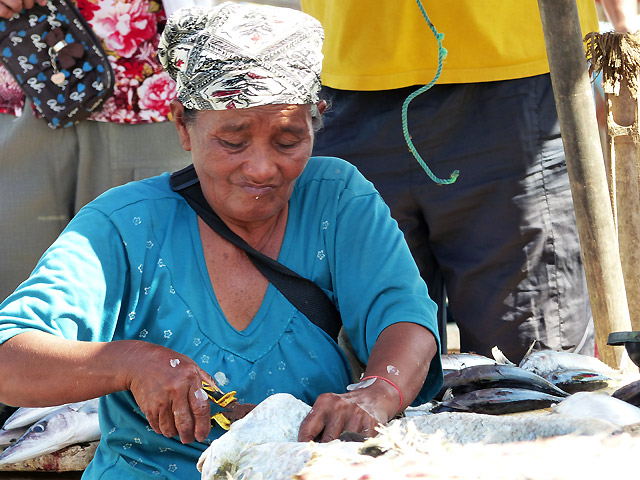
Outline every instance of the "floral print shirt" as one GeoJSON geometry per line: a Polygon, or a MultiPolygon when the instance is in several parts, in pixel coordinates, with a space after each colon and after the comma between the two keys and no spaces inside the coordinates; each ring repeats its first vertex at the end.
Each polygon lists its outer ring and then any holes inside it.
{"type": "MultiPolygon", "coordinates": [[[[104,107],[88,118],[95,121],[136,124],[169,121],[169,103],[175,96],[175,83],[162,68],[156,57],[156,52],[161,33],[167,20],[161,0],[73,0],[77,7],[102,42],[111,62],[116,78],[114,93],[105,103],[104,107]]],[[[4,67],[0,65],[0,113],[20,115],[24,107],[25,97],[20,87],[4,67]]]]}

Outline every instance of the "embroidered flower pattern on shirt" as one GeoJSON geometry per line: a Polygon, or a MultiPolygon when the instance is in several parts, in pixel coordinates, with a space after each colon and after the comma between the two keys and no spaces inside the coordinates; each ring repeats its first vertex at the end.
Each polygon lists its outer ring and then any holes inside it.
{"type": "Polygon", "coordinates": [[[164,333],[164,338],[169,339],[171,337],[172,333],[172,331],[168,329],[166,330],[164,330],[163,335],[164,333]]]}
{"type": "Polygon", "coordinates": [[[329,226],[329,221],[326,221],[326,220],[322,222],[322,228],[323,230],[327,230],[329,226]]]}
{"type": "Polygon", "coordinates": [[[142,338],[146,338],[149,332],[145,329],[144,329],[139,332],[139,337],[142,338]]]}
{"type": "Polygon", "coordinates": [[[193,339],[193,343],[196,347],[200,345],[202,341],[201,338],[197,337],[196,337],[193,339]]]}
{"type": "Polygon", "coordinates": [[[201,358],[201,362],[207,364],[209,363],[210,357],[207,355],[202,355],[201,358]]]}
{"type": "Polygon", "coordinates": [[[171,472],[175,472],[178,468],[176,464],[170,464],[168,467],[168,471],[171,472]]]}
{"type": "Polygon", "coordinates": [[[149,249],[153,248],[154,244],[151,240],[148,240],[146,243],[146,248],[149,249]]]}
{"type": "Polygon", "coordinates": [[[141,224],[142,222],[141,218],[139,217],[134,217],[132,220],[133,224],[137,226],[141,224]]]}
{"type": "Polygon", "coordinates": [[[319,260],[323,260],[324,259],[326,255],[325,256],[324,250],[321,250],[317,252],[317,257],[319,260]]]}

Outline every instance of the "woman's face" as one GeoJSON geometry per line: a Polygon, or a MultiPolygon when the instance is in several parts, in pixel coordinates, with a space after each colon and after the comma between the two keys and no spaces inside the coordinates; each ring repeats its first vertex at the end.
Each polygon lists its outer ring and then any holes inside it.
{"type": "Polygon", "coordinates": [[[194,120],[184,123],[183,106],[175,100],[172,109],[184,149],[192,152],[193,162],[205,196],[212,208],[224,219],[241,225],[264,221],[278,214],[286,205],[291,195],[296,180],[304,169],[311,154],[313,143],[312,119],[308,105],[270,105],[241,109],[218,111],[209,110],[199,112],[194,120]]]}

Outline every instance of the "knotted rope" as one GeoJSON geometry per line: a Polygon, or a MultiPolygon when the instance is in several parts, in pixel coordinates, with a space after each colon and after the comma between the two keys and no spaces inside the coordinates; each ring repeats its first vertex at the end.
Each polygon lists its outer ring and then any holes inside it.
{"type": "Polygon", "coordinates": [[[410,102],[415,98],[428,90],[436,83],[440,76],[443,65],[443,61],[447,54],[447,50],[442,45],[442,41],[444,37],[444,33],[439,33],[428,17],[420,0],[416,0],[419,8],[423,16],[434,35],[438,44],[438,67],[435,75],[431,82],[430,82],[408,96],[405,100],[402,107],[402,125],[404,138],[411,152],[423,169],[431,179],[431,180],[440,185],[454,183],[457,179],[459,175],[458,169],[452,172],[449,179],[441,179],[436,177],[424,161],[412,142],[408,128],[407,113],[410,102]]]}

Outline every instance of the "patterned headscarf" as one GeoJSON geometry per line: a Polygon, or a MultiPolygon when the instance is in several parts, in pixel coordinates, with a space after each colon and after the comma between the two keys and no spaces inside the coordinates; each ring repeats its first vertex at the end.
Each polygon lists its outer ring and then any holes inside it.
{"type": "Polygon", "coordinates": [[[186,108],[200,110],[220,110],[272,104],[308,104],[318,102],[322,56],[321,50],[324,34],[320,23],[312,17],[299,11],[287,8],[227,2],[212,8],[191,7],[178,10],[169,18],[158,47],[158,57],[163,67],[177,83],[177,97],[186,108]]]}

